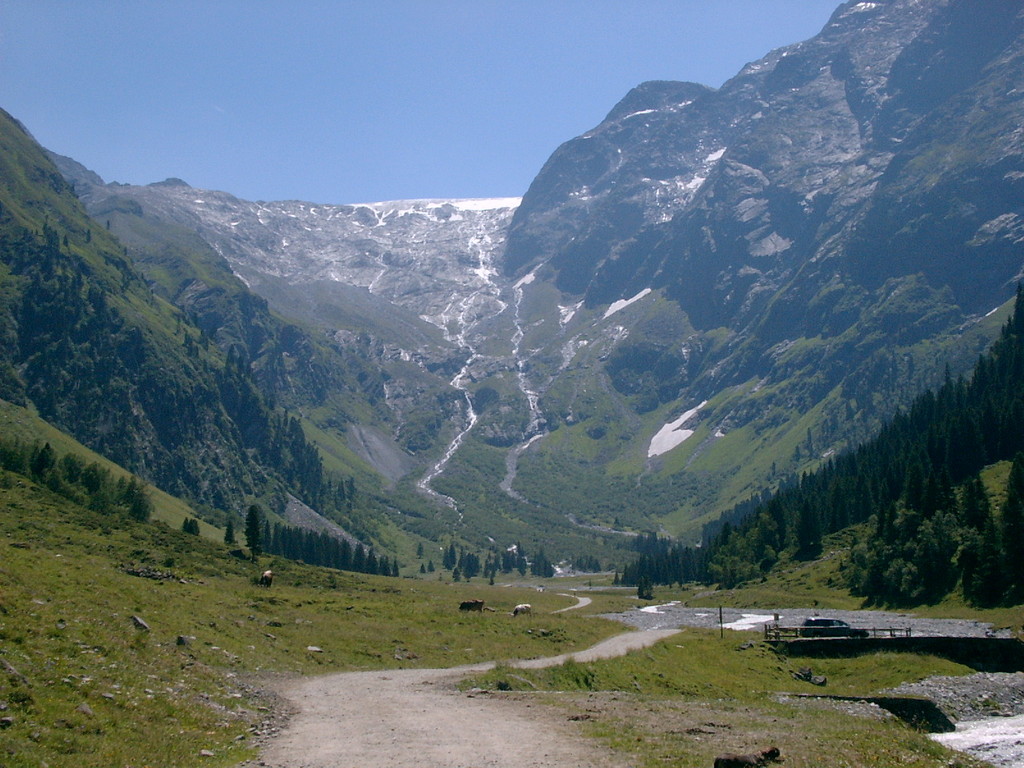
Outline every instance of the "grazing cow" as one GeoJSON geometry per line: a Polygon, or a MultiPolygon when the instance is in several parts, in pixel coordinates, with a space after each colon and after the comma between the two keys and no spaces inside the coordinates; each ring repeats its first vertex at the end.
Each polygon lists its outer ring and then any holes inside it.
{"type": "Polygon", "coordinates": [[[519,604],[513,609],[512,614],[513,616],[517,616],[521,614],[527,614],[531,613],[532,608],[530,604],[519,604]]]}
{"type": "Polygon", "coordinates": [[[780,759],[780,751],[776,746],[760,752],[749,754],[727,754],[716,757],[714,763],[714,768],[758,768],[780,759]]]}
{"type": "Polygon", "coordinates": [[[262,573],[259,581],[259,585],[269,588],[272,584],[273,579],[273,575],[272,570],[268,569],[262,573]]]}
{"type": "Polygon", "coordinates": [[[459,608],[460,611],[473,611],[482,612],[484,608],[484,600],[476,599],[478,600],[469,600],[461,602],[459,608]]]}

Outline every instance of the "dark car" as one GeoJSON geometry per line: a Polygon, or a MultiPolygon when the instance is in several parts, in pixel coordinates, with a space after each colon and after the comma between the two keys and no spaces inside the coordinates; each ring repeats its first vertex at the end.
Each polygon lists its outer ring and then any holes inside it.
{"type": "Polygon", "coordinates": [[[815,617],[805,619],[799,629],[800,637],[836,637],[865,638],[869,636],[868,630],[852,627],[846,622],[838,619],[822,618],[815,617]]]}

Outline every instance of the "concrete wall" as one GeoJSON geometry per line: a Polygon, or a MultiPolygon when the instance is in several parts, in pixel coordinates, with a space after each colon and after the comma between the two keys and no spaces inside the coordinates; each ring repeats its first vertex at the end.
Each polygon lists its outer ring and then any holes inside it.
{"type": "Polygon", "coordinates": [[[1024,643],[1012,638],[955,637],[911,637],[907,638],[803,638],[788,640],[768,641],[775,649],[788,656],[825,657],[845,657],[886,651],[918,653],[940,656],[971,667],[979,671],[998,672],[1024,671],[1024,643]]]}

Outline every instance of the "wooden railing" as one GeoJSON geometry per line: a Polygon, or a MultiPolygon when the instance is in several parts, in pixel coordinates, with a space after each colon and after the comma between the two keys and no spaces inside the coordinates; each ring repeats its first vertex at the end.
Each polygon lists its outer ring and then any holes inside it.
{"type": "MultiPolygon", "coordinates": [[[[848,635],[827,635],[828,628],[800,627],[788,627],[773,623],[766,623],[764,627],[765,640],[806,639],[863,639],[848,635]]],[[[870,637],[876,638],[883,637],[897,638],[895,637],[907,638],[911,637],[911,627],[861,628],[857,627],[868,632],[870,637]]]]}

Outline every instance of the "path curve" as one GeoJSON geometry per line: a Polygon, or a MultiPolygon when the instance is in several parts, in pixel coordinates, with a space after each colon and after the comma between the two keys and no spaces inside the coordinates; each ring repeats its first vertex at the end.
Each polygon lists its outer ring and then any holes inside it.
{"type": "Polygon", "coordinates": [[[559,593],[561,596],[575,598],[578,602],[573,605],[553,611],[552,613],[561,613],[582,608],[588,605],[592,602],[592,598],[580,596],[575,594],[559,593]]]}
{"type": "MultiPolygon", "coordinates": [[[[281,734],[264,747],[255,765],[278,768],[464,768],[624,768],[625,762],[582,737],[575,723],[532,704],[529,696],[492,697],[484,693],[460,693],[455,685],[461,677],[493,668],[493,661],[448,669],[393,670],[343,673],[286,682],[277,689],[297,711],[281,734]]],[[[653,644],[679,631],[662,629],[621,634],[580,652],[511,663],[524,669],[557,665],[571,658],[581,662],[613,657],[653,644]]]]}

